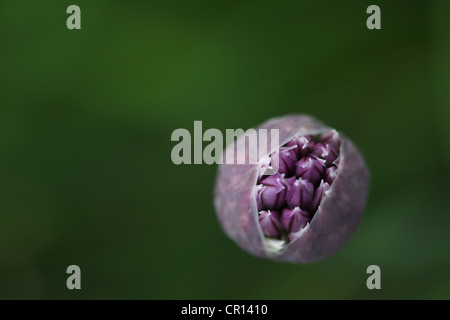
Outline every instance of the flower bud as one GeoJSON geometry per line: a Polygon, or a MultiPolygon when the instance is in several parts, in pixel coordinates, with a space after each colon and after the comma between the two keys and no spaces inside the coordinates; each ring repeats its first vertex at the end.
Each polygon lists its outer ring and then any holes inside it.
{"type": "Polygon", "coordinates": [[[271,175],[262,180],[260,184],[257,187],[257,200],[261,203],[257,206],[264,209],[270,210],[282,208],[285,201],[286,193],[286,187],[283,183],[283,176],[278,173],[274,174],[276,175],[271,175]]]}
{"type": "Polygon", "coordinates": [[[310,181],[314,183],[318,183],[321,179],[325,171],[326,167],[325,168],[326,161],[317,157],[312,155],[307,156],[303,157],[295,163],[296,169],[296,175],[310,181]]]}
{"type": "Polygon", "coordinates": [[[266,157],[261,158],[260,163],[261,163],[261,167],[258,173],[258,184],[263,178],[268,177],[264,175],[267,169],[271,168],[270,167],[271,162],[271,158],[268,156],[264,156],[266,157]]]}
{"type": "Polygon", "coordinates": [[[275,157],[279,157],[279,167],[278,172],[284,174],[288,176],[291,176],[295,170],[295,163],[297,160],[298,156],[297,149],[298,148],[295,144],[294,146],[281,147],[280,146],[279,151],[274,152],[273,156],[275,157]]]}
{"type": "Polygon", "coordinates": [[[281,235],[282,229],[280,222],[280,217],[279,213],[275,211],[268,210],[266,211],[261,211],[259,214],[259,220],[261,228],[264,234],[265,235],[271,237],[278,237],[281,235]]]}
{"type": "Polygon", "coordinates": [[[339,150],[336,148],[331,144],[321,142],[319,143],[318,143],[313,147],[312,154],[325,160],[326,165],[329,166],[337,159],[339,150]]]}
{"type": "Polygon", "coordinates": [[[287,205],[292,208],[301,206],[302,208],[306,208],[310,206],[312,202],[314,194],[314,185],[310,181],[300,178],[292,177],[285,180],[287,187],[287,198],[286,196],[287,205]]]}
{"type": "Polygon", "coordinates": [[[325,180],[330,186],[336,177],[338,171],[336,170],[338,169],[336,165],[333,165],[328,168],[327,169],[325,177],[325,180]]]}
{"type": "Polygon", "coordinates": [[[308,155],[312,150],[315,144],[313,139],[309,136],[301,136],[299,137],[295,137],[287,143],[287,146],[297,146],[296,152],[298,157],[302,157],[308,155]]]}
{"type": "MultiPolygon", "coordinates": [[[[295,263],[306,263],[327,258],[344,245],[358,227],[364,210],[368,193],[369,173],[362,157],[352,142],[341,133],[326,126],[314,118],[304,115],[290,115],[269,120],[258,127],[262,129],[278,129],[280,141],[278,148],[260,156],[258,163],[237,164],[225,164],[219,165],[214,198],[214,202],[219,220],[225,232],[243,249],[255,255],[280,261],[289,261],[295,263]],[[279,172],[272,175],[263,175],[277,155],[279,162],[279,172]]],[[[234,154],[235,159],[240,158],[248,159],[247,154],[234,154]]],[[[223,153],[229,152],[235,146],[231,144],[223,153]]]]}
{"type": "Polygon", "coordinates": [[[311,215],[307,212],[303,210],[298,207],[294,207],[293,209],[287,207],[283,209],[281,219],[282,224],[285,229],[288,233],[294,233],[299,231],[303,228],[309,223],[311,219],[311,215]]]}
{"type": "Polygon", "coordinates": [[[330,188],[330,185],[326,182],[323,181],[325,180],[321,180],[320,184],[317,188],[315,192],[313,200],[311,201],[310,210],[313,212],[315,212],[318,208],[324,196],[326,191],[330,188]]]}

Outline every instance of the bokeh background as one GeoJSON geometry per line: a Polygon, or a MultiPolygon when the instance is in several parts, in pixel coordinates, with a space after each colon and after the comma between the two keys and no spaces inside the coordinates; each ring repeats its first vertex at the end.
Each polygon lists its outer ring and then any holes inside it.
{"type": "Polygon", "coordinates": [[[450,1],[236,1],[26,1],[1,1],[0,17],[0,298],[61,299],[450,299],[450,223],[449,206],[450,114],[450,1]],[[203,120],[203,128],[249,128],[271,117],[297,112],[311,114],[352,138],[366,158],[372,177],[370,198],[362,224],[350,242],[329,260],[307,265],[284,264],[258,259],[244,252],[225,236],[217,221],[212,201],[216,167],[205,165],[174,165],[171,161],[171,131],[181,127],[193,132],[193,120],[203,120]],[[366,29],[366,8],[373,3],[381,7],[382,30],[366,29]],[[82,291],[66,289],[66,267],[72,264],[80,265],[82,291]],[[82,30],[68,31],[66,8],[73,3],[81,7],[82,30]],[[366,289],[366,268],[373,264],[381,266],[381,290],[366,289]]]}

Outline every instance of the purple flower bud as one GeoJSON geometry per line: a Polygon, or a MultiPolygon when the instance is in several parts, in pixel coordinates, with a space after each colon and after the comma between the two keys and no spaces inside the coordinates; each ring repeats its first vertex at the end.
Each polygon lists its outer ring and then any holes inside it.
{"type": "Polygon", "coordinates": [[[261,159],[261,169],[259,170],[258,177],[258,182],[259,184],[261,180],[267,176],[264,176],[266,170],[270,168],[271,160],[272,159],[268,156],[267,156],[261,159]]]}
{"type": "Polygon", "coordinates": [[[326,165],[329,166],[336,160],[338,156],[339,150],[334,148],[332,144],[325,143],[321,142],[319,142],[313,147],[312,154],[325,160],[326,161],[326,165]]]}
{"type": "Polygon", "coordinates": [[[288,208],[284,208],[282,212],[281,219],[282,224],[288,233],[292,233],[297,232],[305,227],[309,223],[311,219],[311,215],[307,212],[303,210],[298,207],[292,208],[294,209],[288,208]]]}
{"type": "Polygon", "coordinates": [[[326,182],[323,181],[325,180],[321,180],[321,182],[315,192],[314,197],[311,203],[311,206],[309,207],[312,212],[315,212],[318,208],[324,196],[326,191],[330,188],[330,185],[326,182]]]}
{"type": "Polygon", "coordinates": [[[329,131],[320,136],[320,142],[327,144],[334,150],[339,150],[341,142],[339,137],[339,133],[335,130],[329,130],[329,131]]]}
{"type": "Polygon", "coordinates": [[[300,178],[296,179],[295,177],[290,177],[292,178],[285,179],[287,187],[287,192],[286,201],[288,206],[292,208],[294,207],[309,208],[313,199],[314,193],[314,185],[310,181],[300,178]]]}
{"type": "Polygon", "coordinates": [[[331,185],[334,180],[335,179],[337,175],[337,171],[338,167],[335,165],[333,165],[326,170],[325,181],[329,184],[331,185]]]}
{"type": "Polygon", "coordinates": [[[266,188],[264,185],[260,184],[258,184],[256,188],[256,193],[257,193],[256,197],[257,207],[258,212],[263,210],[262,200],[261,195],[262,195],[262,191],[266,188]]]}
{"type": "MultiPolygon", "coordinates": [[[[331,129],[312,117],[301,115],[290,115],[268,120],[256,129],[279,129],[280,148],[297,146],[297,148],[280,150],[294,151],[280,157],[287,169],[294,156],[293,178],[280,173],[270,176],[262,176],[261,171],[269,166],[267,157],[273,156],[269,153],[261,157],[258,164],[225,164],[219,165],[215,191],[214,202],[219,220],[225,232],[243,249],[255,255],[280,261],[289,261],[295,263],[306,263],[323,259],[329,257],[345,244],[358,227],[364,210],[368,194],[369,174],[363,158],[352,142],[341,133],[331,129]],[[313,153],[314,146],[322,144],[327,148],[328,155],[313,153]],[[314,188],[314,193],[311,198],[311,184],[314,188]],[[330,151],[335,160],[330,162],[330,151]]],[[[246,154],[237,154],[235,158],[246,158],[246,154]]],[[[231,144],[224,152],[225,155],[235,145],[231,144]]]]}
{"type": "Polygon", "coordinates": [[[321,179],[325,171],[325,160],[316,157],[311,155],[312,156],[307,156],[302,158],[297,162],[295,163],[296,169],[296,175],[301,177],[304,179],[309,180],[314,183],[318,183],[321,179]]]}
{"type": "Polygon", "coordinates": [[[287,146],[297,146],[296,152],[298,157],[299,158],[307,155],[311,152],[313,147],[315,143],[313,139],[309,136],[301,136],[299,137],[295,137],[290,141],[287,144],[287,146]]]}
{"type": "Polygon", "coordinates": [[[281,235],[282,227],[280,223],[280,215],[279,213],[275,211],[267,210],[268,211],[263,211],[259,212],[259,222],[264,235],[271,237],[278,237],[281,235]]]}
{"type": "Polygon", "coordinates": [[[290,146],[286,147],[281,147],[279,148],[279,152],[275,152],[273,156],[279,156],[279,167],[278,172],[283,174],[283,173],[287,175],[288,176],[292,175],[295,170],[295,162],[297,161],[298,157],[296,152],[297,146],[290,146]]]}
{"type": "Polygon", "coordinates": [[[257,201],[260,201],[260,209],[272,210],[281,208],[284,204],[286,197],[286,187],[284,183],[284,177],[280,173],[276,173],[276,174],[268,176],[262,180],[261,179],[261,184],[257,186],[257,201]]]}

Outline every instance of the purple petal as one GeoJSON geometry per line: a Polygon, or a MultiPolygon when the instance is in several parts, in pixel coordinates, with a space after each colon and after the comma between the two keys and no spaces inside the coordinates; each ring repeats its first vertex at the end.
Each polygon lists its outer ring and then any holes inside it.
{"type": "Polygon", "coordinates": [[[286,145],[287,147],[291,147],[293,148],[292,150],[295,154],[295,155],[298,160],[301,156],[300,157],[299,146],[297,142],[297,138],[293,138],[295,139],[291,139],[286,145]]]}
{"type": "Polygon", "coordinates": [[[296,150],[298,158],[308,155],[311,151],[314,145],[315,144],[313,139],[309,136],[303,136],[299,137],[296,137],[292,139],[292,140],[288,142],[287,146],[291,146],[296,145],[298,146],[297,150],[296,150]]]}
{"type": "Polygon", "coordinates": [[[341,144],[339,135],[337,131],[335,130],[331,130],[327,132],[320,137],[320,142],[325,143],[323,144],[328,144],[329,146],[332,150],[336,150],[337,153],[339,153],[340,145],[341,144]]]}
{"type": "Polygon", "coordinates": [[[265,178],[264,173],[265,175],[266,170],[270,167],[271,161],[270,157],[266,156],[261,161],[261,166],[259,170],[258,177],[258,182],[259,184],[261,180],[265,178]]]}
{"type": "Polygon", "coordinates": [[[267,211],[263,211],[259,212],[259,221],[261,228],[263,232],[266,236],[274,237],[278,237],[281,235],[282,227],[280,223],[280,215],[278,212],[269,210],[267,211]]]}
{"type": "Polygon", "coordinates": [[[279,168],[278,172],[283,173],[287,175],[292,175],[295,170],[295,163],[298,159],[298,158],[296,151],[297,147],[298,148],[295,144],[294,146],[281,147],[279,148],[279,152],[275,152],[271,157],[274,157],[279,156],[279,168]]]}
{"type": "Polygon", "coordinates": [[[310,181],[314,183],[318,183],[322,178],[323,173],[324,175],[325,169],[325,160],[318,158],[314,156],[306,156],[299,160],[296,164],[296,175],[310,181]]]}
{"type": "Polygon", "coordinates": [[[321,180],[321,182],[317,189],[316,189],[313,200],[311,204],[310,211],[314,213],[316,212],[318,208],[322,199],[322,198],[327,190],[329,189],[330,185],[326,182],[323,180],[321,180]]]}
{"type": "Polygon", "coordinates": [[[338,155],[338,149],[333,147],[332,146],[331,144],[319,142],[314,146],[312,151],[311,153],[325,160],[326,161],[326,165],[329,166],[337,159],[338,155]]]}
{"type": "Polygon", "coordinates": [[[335,179],[337,175],[338,167],[336,165],[332,165],[332,166],[328,168],[326,172],[325,180],[330,186],[334,180],[335,179]]]}
{"type": "Polygon", "coordinates": [[[306,208],[310,207],[313,199],[314,193],[314,185],[309,181],[301,178],[295,179],[293,176],[294,180],[290,180],[286,179],[287,188],[287,192],[286,201],[288,206],[293,207],[297,207],[306,208]]]}
{"type": "Polygon", "coordinates": [[[284,204],[286,196],[286,187],[284,184],[284,177],[280,173],[276,173],[276,174],[269,176],[261,181],[263,187],[259,187],[259,190],[256,190],[259,192],[258,197],[260,197],[260,202],[261,208],[271,210],[281,208],[284,204]]]}
{"type": "Polygon", "coordinates": [[[262,210],[263,210],[262,201],[261,196],[262,192],[266,187],[260,184],[258,186],[257,184],[256,191],[257,195],[256,196],[257,208],[258,212],[262,210]]]}
{"type": "Polygon", "coordinates": [[[309,213],[303,210],[298,207],[292,208],[294,209],[288,208],[284,208],[281,217],[281,221],[284,227],[289,233],[296,232],[305,227],[307,223],[312,219],[309,213]]]}

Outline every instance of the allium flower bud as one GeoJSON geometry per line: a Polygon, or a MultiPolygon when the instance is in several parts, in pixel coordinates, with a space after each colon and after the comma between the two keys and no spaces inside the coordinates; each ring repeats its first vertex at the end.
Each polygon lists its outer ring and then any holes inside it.
{"type": "Polygon", "coordinates": [[[325,165],[326,161],[315,156],[311,155],[306,155],[308,156],[303,157],[295,163],[296,169],[296,175],[310,181],[314,183],[318,183],[321,179],[326,169],[325,165]]]}
{"type": "Polygon", "coordinates": [[[288,176],[291,176],[295,170],[295,163],[297,160],[298,156],[298,152],[297,150],[298,148],[295,144],[294,146],[280,147],[278,152],[274,152],[273,156],[275,157],[279,157],[279,167],[278,172],[279,172],[288,176]]]}
{"type": "Polygon", "coordinates": [[[325,179],[326,182],[331,185],[335,178],[336,178],[338,171],[338,169],[336,165],[333,165],[328,168],[327,169],[325,179]]]}
{"type": "Polygon", "coordinates": [[[321,136],[321,142],[328,144],[329,144],[335,149],[339,149],[340,145],[340,141],[339,134],[336,130],[333,129],[328,131],[321,136]]]}
{"type": "Polygon", "coordinates": [[[321,180],[321,182],[319,186],[317,188],[315,192],[314,197],[309,208],[313,212],[315,212],[318,208],[325,194],[328,190],[330,187],[330,185],[326,182],[323,181],[325,180],[321,180]]]}
{"type": "Polygon", "coordinates": [[[329,166],[337,159],[339,150],[338,151],[338,147],[334,146],[331,144],[321,142],[319,143],[318,143],[313,147],[312,154],[325,160],[326,165],[329,166]]]}
{"type": "Polygon", "coordinates": [[[261,164],[261,167],[258,173],[258,182],[259,184],[261,180],[266,177],[268,177],[263,174],[267,171],[266,170],[270,167],[271,162],[271,158],[268,156],[265,157],[264,157],[260,160],[261,164]]]}
{"type": "Polygon", "coordinates": [[[307,212],[303,210],[298,207],[290,208],[288,207],[283,209],[281,220],[283,225],[285,229],[288,233],[297,232],[303,228],[309,223],[311,219],[311,215],[307,212]]]}
{"type": "Polygon", "coordinates": [[[298,148],[296,149],[297,155],[298,157],[302,157],[308,155],[312,150],[315,144],[313,139],[309,136],[301,136],[299,137],[295,137],[287,143],[287,146],[297,146],[298,148]]]}
{"type": "MultiPolygon", "coordinates": [[[[259,157],[258,163],[236,164],[223,164],[219,166],[215,191],[214,202],[219,220],[225,232],[244,249],[255,255],[272,259],[297,263],[305,263],[320,260],[330,256],[346,243],[359,225],[365,206],[368,193],[369,173],[362,157],[352,142],[341,133],[326,126],[314,118],[303,115],[291,115],[283,117],[271,119],[259,126],[260,129],[279,129],[280,145],[259,157]],[[273,165],[274,157],[279,157],[279,172],[272,175],[263,175],[273,165]]],[[[249,156],[238,152],[233,157],[248,160],[249,156]]],[[[230,152],[235,149],[232,143],[224,152],[230,152]]]]}
{"type": "Polygon", "coordinates": [[[278,209],[282,208],[286,198],[286,187],[284,183],[283,184],[284,177],[278,173],[274,175],[268,176],[267,178],[263,179],[257,187],[257,201],[261,201],[258,207],[264,208],[268,210],[278,209]]]}
{"type": "Polygon", "coordinates": [[[278,237],[281,235],[282,229],[280,222],[280,217],[279,213],[275,211],[268,210],[266,211],[261,211],[259,214],[259,220],[261,228],[264,234],[265,235],[271,237],[278,237]]]}
{"type": "Polygon", "coordinates": [[[314,194],[314,187],[313,183],[307,180],[300,178],[292,177],[284,180],[287,186],[287,194],[286,201],[288,206],[292,208],[300,206],[304,208],[309,208],[312,202],[314,194]]]}

